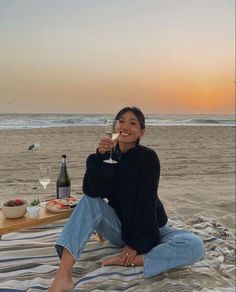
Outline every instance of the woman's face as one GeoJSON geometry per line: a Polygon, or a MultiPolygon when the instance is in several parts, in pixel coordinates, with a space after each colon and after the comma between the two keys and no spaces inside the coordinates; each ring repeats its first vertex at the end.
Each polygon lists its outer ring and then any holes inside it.
{"type": "Polygon", "coordinates": [[[142,137],[144,133],[144,129],[142,129],[138,120],[134,113],[130,111],[128,111],[122,115],[119,119],[120,129],[119,144],[128,144],[127,147],[129,144],[129,147],[134,147],[137,139],[142,137]]]}

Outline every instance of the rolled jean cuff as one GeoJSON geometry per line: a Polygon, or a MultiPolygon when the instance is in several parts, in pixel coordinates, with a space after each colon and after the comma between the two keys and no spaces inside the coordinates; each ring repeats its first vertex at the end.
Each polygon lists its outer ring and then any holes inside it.
{"type": "Polygon", "coordinates": [[[60,259],[62,258],[63,249],[65,248],[70,253],[76,263],[77,258],[67,245],[63,242],[61,241],[57,241],[55,245],[56,250],[60,259]]]}
{"type": "Polygon", "coordinates": [[[148,254],[144,254],[143,257],[143,261],[144,263],[143,268],[143,272],[144,278],[150,278],[156,275],[156,273],[151,273],[150,269],[149,268],[148,254]]]}

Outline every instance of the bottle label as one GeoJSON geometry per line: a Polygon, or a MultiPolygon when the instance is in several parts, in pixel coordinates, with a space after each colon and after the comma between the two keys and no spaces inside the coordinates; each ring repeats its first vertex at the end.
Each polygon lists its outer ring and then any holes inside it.
{"type": "Polygon", "coordinates": [[[66,197],[70,197],[70,187],[59,187],[58,192],[59,199],[62,199],[66,197]]]}

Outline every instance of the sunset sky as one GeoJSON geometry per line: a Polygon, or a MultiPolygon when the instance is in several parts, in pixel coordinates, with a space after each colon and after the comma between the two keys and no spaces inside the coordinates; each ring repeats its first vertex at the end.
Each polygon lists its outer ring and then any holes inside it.
{"type": "Polygon", "coordinates": [[[233,113],[235,100],[235,24],[235,0],[70,0],[0,0],[0,112],[97,113],[111,113],[126,105],[135,105],[140,107],[147,113],[233,113]]]}

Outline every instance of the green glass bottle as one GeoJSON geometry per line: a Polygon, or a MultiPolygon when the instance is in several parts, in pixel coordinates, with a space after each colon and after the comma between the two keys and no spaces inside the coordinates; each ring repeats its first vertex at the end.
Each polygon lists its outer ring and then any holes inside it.
{"type": "Polygon", "coordinates": [[[62,199],[66,197],[70,197],[71,189],[71,181],[67,171],[67,159],[66,155],[62,155],[61,167],[59,175],[57,179],[56,187],[57,191],[57,197],[58,199],[62,199]]]}

